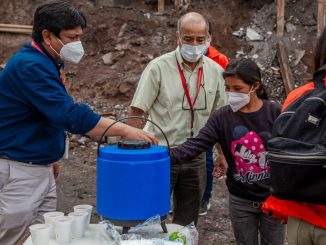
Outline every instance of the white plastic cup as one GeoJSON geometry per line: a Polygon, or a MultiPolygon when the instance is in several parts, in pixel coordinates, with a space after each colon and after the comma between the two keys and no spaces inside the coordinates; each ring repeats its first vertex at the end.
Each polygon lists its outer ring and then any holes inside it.
{"type": "Polygon", "coordinates": [[[48,212],[43,214],[44,219],[46,224],[50,224],[52,225],[50,233],[50,238],[51,238],[55,239],[54,224],[54,220],[55,218],[64,216],[64,213],[63,212],[59,212],[55,211],[56,212],[48,212]]]}
{"type": "Polygon", "coordinates": [[[88,218],[88,212],[86,211],[79,211],[77,212],[72,212],[68,214],[68,216],[73,218],[72,227],[72,237],[75,238],[82,238],[85,234],[86,226],[86,222],[88,218]]]}
{"type": "Polygon", "coordinates": [[[72,225],[73,217],[63,216],[62,217],[58,217],[54,219],[54,227],[56,239],[59,244],[66,244],[70,243],[72,236],[72,225]]]}
{"type": "Polygon", "coordinates": [[[50,224],[34,224],[29,227],[30,232],[33,245],[47,245],[49,244],[51,228],[53,226],[50,224]]]}
{"type": "Polygon", "coordinates": [[[73,207],[74,212],[82,212],[86,211],[88,214],[88,216],[86,220],[86,230],[89,226],[93,207],[90,205],[84,204],[82,205],[77,205],[73,207]]]}

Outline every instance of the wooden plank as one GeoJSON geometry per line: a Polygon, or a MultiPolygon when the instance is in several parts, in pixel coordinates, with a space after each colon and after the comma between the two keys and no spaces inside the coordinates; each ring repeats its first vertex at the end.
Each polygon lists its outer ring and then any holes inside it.
{"type": "Polygon", "coordinates": [[[95,0],[95,3],[97,8],[108,7],[121,7],[130,5],[134,0],[95,0]]]}
{"type": "Polygon", "coordinates": [[[164,12],[165,8],[165,0],[158,0],[158,11],[160,12],[164,12]]]}
{"type": "Polygon", "coordinates": [[[16,33],[23,34],[28,34],[28,35],[32,34],[32,32],[33,26],[29,25],[24,25],[12,24],[8,24],[0,23],[0,32],[16,33]]]}
{"type": "Polygon", "coordinates": [[[318,36],[321,34],[324,29],[325,25],[325,0],[318,0],[318,8],[317,12],[318,10],[317,23],[317,32],[318,36]]]}
{"type": "Polygon", "coordinates": [[[289,63],[288,58],[288,54],[284,43],[282,39],[279,39],[278,41],[277,54],[280,66],[280,68],[284,84],[285,88],[286,95],[288,95],[294,88],[294,81],[293,76],[289,63]]]}
{"type": "Polygon", "coordinates": [[[10,24],[6,24],[0,23],[0,28],[12,28],[27,29],[32,29],[33,27],[34,26],[28,25],[24,25],[10,24]]]}
{"type": "Polygon", "coordinates": [[[115,112],[107,112],[99,114],[103,117],[107,117],[111,116],[116,117],[117,115],[117,113],[115,112]]]}
{"type": "Polygon", "coordinates": [[[278,37],[282,37],[284,34],[284,26],[285,20],[284,22],[285,5],[285,0],[277,0],[277,35],[278,37]]]}
{"type": "Polygon", "coordinates": [[[181,5],[181,0],[174,0],[174,3],[175,9],[179,9],[180,3],[181,5]]]}
{"type": "Polygon", "coordinates": [[[0,32],[13,33],[22,34],[26,34],[28,35],[32,34],[32,29],[28,30],[28,29],[21,28],[23,29],[15,28],[0,28],[0,32]]]}
{"type": "Polygon", "coordinates": [[[96,7],[100,8],[103,7],[103,3],[102,0],[95,0],[95,3],[96,7]]]}

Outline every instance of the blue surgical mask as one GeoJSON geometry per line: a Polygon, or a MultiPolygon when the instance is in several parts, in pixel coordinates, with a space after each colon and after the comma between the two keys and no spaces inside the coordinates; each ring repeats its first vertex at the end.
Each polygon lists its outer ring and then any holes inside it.
{"type": "Polygon", "coordinates": [[[197,45],[181,44],[181,48],[180,51],[182,56],[186,61],[191,62],[197,62],[207,51],[208,46],[209,42],[200,45],[197,45]]]}

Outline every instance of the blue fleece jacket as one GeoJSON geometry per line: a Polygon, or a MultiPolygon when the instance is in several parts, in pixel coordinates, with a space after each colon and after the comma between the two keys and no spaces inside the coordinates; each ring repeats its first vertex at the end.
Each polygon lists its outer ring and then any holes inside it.
{"type": "Polygon", "coordinates": [[[0,157],[3,155],[13,160],[29,163],[38,164],[47,164],[52,163],[60,159],[64,153],[65,137],[65,130],[75,134],[84,134],[93,129],[101,117],[92,111],[87,105],[75,103],[69,95],[61,81],[59,72],[60,64],[53,60],[43,47],[44,54],[30,45],[26,45],[20,50],[10,59],[5,68],[0,74],[0,157]]]}

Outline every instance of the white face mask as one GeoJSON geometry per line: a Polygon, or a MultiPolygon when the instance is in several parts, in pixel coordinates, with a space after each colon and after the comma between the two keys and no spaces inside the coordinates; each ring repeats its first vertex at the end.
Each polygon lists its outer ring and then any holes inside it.
{"type": "Polygon", "coordinates": [[[232,92],[226,92],[230,106],[233,111],[234,112],[238,111],[242,108],[248,104],[249,104],[250,100],[250,93],[254,91],[250,91],[248,94],[244,93],[232,92]]]}
{"type": "Polygon", "coordinates": [[[81,41],[77,41],[68,43],[67,44],[63,44],[60,39],[57,38],[57,39],[63,46],[61,50],[60,49],[60,54],[59,54],[51,47],[60,57],[63,61],[70,62],[75,64],[79,63],[84,54],[84,50],[81,41]]]}
{"type": "Polygon", "coordinates": [[[195,45],[181,44],[181,54],[184,59],[189,62],[197,62],[206,52],[208,47],[208,43],[204,43],[204,44],[193,46],[195,45]]]}

